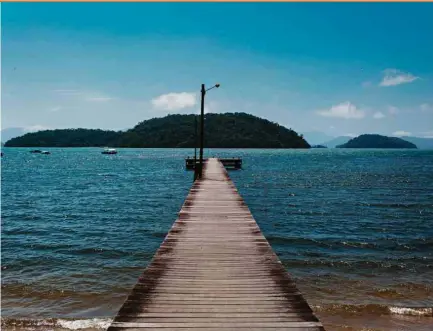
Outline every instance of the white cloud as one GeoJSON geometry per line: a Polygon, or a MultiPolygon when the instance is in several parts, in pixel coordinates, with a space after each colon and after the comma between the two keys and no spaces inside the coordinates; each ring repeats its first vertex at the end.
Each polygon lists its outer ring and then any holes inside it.
{"type": "Polygon", "coordinates": [[[79,95],[84,93],[78,90],[72,89],[57,89],[52,91],[54,92],[61,95],[79,95]]]}
{"type": "Polygon", "coordinates": [[[429,131],[425,132],[421,132],[421,136],[425,138],[433,138],[433,131],[429,131]]]}
{"type": "Polygon", "coordinates": [[[349,119],[360,119],[364,118],[365,114],[365,112],[359,109],[354,105],[348,101],[337,105],[333,106],[328,110],[317,111],[317,114],[321,116],[327,117],[331,117],[349,119]]]}
{"type": "Polygon", "coordinates": [[[394,136],[400,137],[405,136],[410,136],[411,134],[411,132],[406,132],[408,131],[399,130],[401,131],[396,131],[391,134],[394,136]]]}
{"type": "Polygon", "coordinates": [[[165,110],[177,110],[185,108],[189,108],[195,106],[197,103],[196,93],[181,92],[179,93],[170,93],[161,95],[151,100],[153,107],[158,109],[165,110]]]}
{"type": "Polygon", "coordinates": [[[385,117],[385,115],[381,112],[376,112],[375,114],[374,112],[373,118],[376,119],[381,119],[385,117]]]}
{"type": "Polygon", "coordinates": [[[24,127],[23,130],[26,132],[34,132],[38,131],[47,130],[51,128],[41,125],[35,125],[33,126],[24,127]]]}
{"type": "Polygon", "coordinates": [[[383,71],[384,75],[384,76],[382,80],[379,85],[383,87],[395,86],[398,85],[406,83],[410,83],[420,78],[410,73],[405,73],[396,69],[387,69],[383,71]]]}
{"type": "Polygon", "coordinates": [[[62,107],[58,106],[57,107],[53,107],[48,110],[51,112],[56,112],[62,109],[62,107]]]}
{"type": "Polygon", "coordinates": [[[398,108],[393,106],[389,106],[388,109],[389,114],[394,115],[398,113],[399,111],[399,109],[398,108]]]}
{"type": "Polygon", "coordinates": [[[426,103],[423,104],[422,105],[421,103],[420,108],[422,112],[426,112],[433,111],[433,106],[426,103]]]}
{"type": "Polygon", "coordinates": [[[72,89],[57,89],[59,90],[54,90],[52,91],[64,97],[75,97],[86,101],[95,102],[106,102],[112,100],[113,100],[113,98],[107,95],[97,92],[93,92],[83,91],[72,89]]]}
{"type": "Polygon", "coordinates": [[[112,100],[113,98],[106,96],[90,96],[86,98],[87,101],[98,102],[106,102],[112,100]]]}

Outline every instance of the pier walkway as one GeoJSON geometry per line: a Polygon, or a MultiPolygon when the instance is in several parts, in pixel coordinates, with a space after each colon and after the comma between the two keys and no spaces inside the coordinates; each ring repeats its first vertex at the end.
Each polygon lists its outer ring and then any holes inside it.
{"type": "Polygon", "coordinates": [[[205,165],[203,178],[195,181],[177,219],[149,265],[140,278],[107,331],[128,330],[155,331],[247,331],[295,330],[308,331],[324,330],[321,323],[317,319],[276,256],[229,177],[223,165],[216,159],[208,159],[205,165]]]}

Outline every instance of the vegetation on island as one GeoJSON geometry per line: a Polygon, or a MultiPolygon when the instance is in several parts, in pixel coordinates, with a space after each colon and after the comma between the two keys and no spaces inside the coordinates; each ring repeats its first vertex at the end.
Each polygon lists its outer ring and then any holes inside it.
{"type": "Polygon", "coordinates": [[[101,147],[108,146],[117,142],[122,132],[100,130],[98,129],[57,129],[55,130],[46,130],[28,133],[18,137],[10,139],[5,143],[5,147],[101,147]]]}
{"type": "Polygon", "coordinates": [[[364,134],[352,139],[350,139],[346,144],[338,145],[337,148],[393,148],[397,149],[406,148],[416,149],[417,147],[416,145],[410,142],[404,140],[400,138],[393,137],[389,137],[376,134],[364,134]]]}
{"type": "MultiPolygon", "coordinates": [[[[26,134],[12,139],[6,142],[6,147],[99,147],[108,146],[113,147],[156,148],[192,148],[198,144],[195,134],[195,124],[197,119],[197,128],[200,133],[200,117],[196,115],[169,115],[164,117],[151,119],[140,122],[132,129],[125,131],[113,131],[82,129],[45,130],[26,134]]],[[[227,113],[223,114],[205,114],[205,147],[210,148],[311,148],[303,136],[276,123],[245,113],[227,113]]]]}

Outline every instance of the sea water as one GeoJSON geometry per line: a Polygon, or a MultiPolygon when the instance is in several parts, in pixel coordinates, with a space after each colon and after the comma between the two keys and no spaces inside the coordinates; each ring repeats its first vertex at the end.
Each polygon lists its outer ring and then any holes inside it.
{"type": "MultiPolygon", "coordinates": [[[[328,330],[433,330],[433,151],[413,150],[357,150],[335,149],[283,150],[212,149],[204,151],[206,156],[243,158],[243,170],[231,171],[230,175],[266,237],[311,306],[328,330]]],[[[2,328],[11,330],[80,329],[99,329],[106,328],[157,249],[174,221],[192,183],[193,173],[185,170],[184,158],[194,153],[188,149],[118,149],[118,155],[103,155],[99,148],[51,148],[51,155],[31,154],[27,148],[3,148],[4,155],[1,160],[1,228],[2,328]]]]}

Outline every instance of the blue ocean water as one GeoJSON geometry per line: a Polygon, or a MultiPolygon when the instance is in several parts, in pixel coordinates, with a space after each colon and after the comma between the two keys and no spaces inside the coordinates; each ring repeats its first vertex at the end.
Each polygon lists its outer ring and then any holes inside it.
{"type": "MultiPolygon", "coordinates": [[[[229,173],[265,235],[309,302],[320,316],[372,315],[377,317],[385,314],[418,315],[431,322],[433,302],[433,151],[411,150],[369,150],[314,149],[310,150],[205,150],[208,156],[243,157],[244,169],[229,173]]],[[[102,155],[99,148],[51,148],[51,155],[31,154],[27,148],[3,148],[1,183],[2,316],[15,319],[78,318],[110,317],[115,314],[138,277],[152,257],[175,219],[192,183],[192,173],[184,170],[184,158],[193,152],[186,149],[119,149],[118,155],[102,155]]]]}

